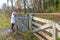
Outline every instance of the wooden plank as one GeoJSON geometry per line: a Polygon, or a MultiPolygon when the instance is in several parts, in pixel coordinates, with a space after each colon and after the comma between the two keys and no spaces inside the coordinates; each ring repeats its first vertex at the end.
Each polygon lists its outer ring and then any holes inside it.
{"type": "Polygon", "coordinates": [[[48,23],[53,22],[51,20],[43,19],[44,18],[33,17],[33,20],[39,21],[44,23],[48,23]]]}
{"type": "Polygon", "coordinates": [[[35,33],[32,34],[35,36],[40,40],[46,40],[44,39],[37,34],[35,33]]]}
{"type": "MultiPolygon", "coordinates": [[[[46,29],[44,30],[51,33],[52,33],[52,29],[50,28],[46,29]]],[[[32,24],[40,25],[40,27],[42,26],[44,25],[41,25],[35,22],[32,22],[32,24]]],[[[37,30],[35,29],[40,28],[38,27],[36,28],[34,26],[32,27],[34,31],[34,29],[37,30]]]]}
{"type": "Polygon", "coordinates": [[[18,20],[20,19],[16,19],[16,22],[18,26],[18,30],[20,31],[20,30],[25,32],[29,31],[28,30],[27,23],[26,25],[27,19],[26,21],[23,19],[18,20]]]}
{"type": "MultiPolygon", "coordinates": [[[[46,20],[41,18],[34,17],[33,19],[36,20],[46,23],[54,23],[54,22],[50,20],[46,20]],[[41,21],[41,19],[42,19],[42,20],[41,21]]],[[[55,26],[60,32],[60,25],[56,23],[56,26],[55,26]]]]}
{"type": "Polygon", "coordinates": [[[22,30],[27,31],[28,31],[28,28],[24,25],[21,23],[17,23],[18,27],[20,27],[20,30],[22,26],[22,30]]]}
{"type": "Polygon", "coordinates": [[[60,37],[60,32],[57,32],[57,36],[60,37]]]}
{"type": "Polygon", "coordinates": [[[54,32],[51,30],[53,29],[46,29],[44,30],[50,33],[54,32]]]}
{"type": "Polygon", "coordinates": [[[29,14],[29,30],[32,31],[32,16],[33,15],[29,14]]]}
{"type": "MultiPolygon", "coordinates": [[[[50,33],[52,35],[51,33],[53,32],[51,28],[46,28],[48,29],[44,29],[44,31],[50,33]]],[[[33,26],[32,25],[33,30],[39,29],[37,28],[33,26]]],[[[38,30],[41,31],[43,30],[38,30]]],[[[35,32],[36,32],[36,31],[35,30],[35,32]]]]}
{"type": "Polygon", "coordinates": [[[52,40],[52,37],[51,37],[42,31],[39,31],[41,32],[37,32],[48,40],[52,40]]]}
{"type": "Polygon", "coordinates": [[[52,29],[53,33],[52,31],[52,37],[53,39],[51,40],[56,40],[56,27],[55,29],[56,24],[54,22],[53,24],[53,28],[52,26],[53,30],[52,29]]]}
{"type": "Polygon", "coordinates": [[[29,18],[25,16],[19,17],[21,16],[15,18],[23,19],[27,19],[29,18]]]}
{"type": "Polygon", "coordinates": [[[32,21],[32,24],[38,26],[36,27],[41,27],[42,25],[38,23],[32,21]]]}
{"type": "Polygon", "coordinates": [[[33,22],[31,23],[35,25],[36,25],[36,26],[41,28],[42,29],[47,28],[52,26],[52,24],[50,23],[48,23],[44,25],[40,25],[39,23],[33,22]]]}
{"type": "MultiPolygon", "coordinates": [[[[45,23],[55,23],[53,21],[41,18],[35,17],[33,17],[34,20],[39,21],[45,23]]],[[[56,23],[56,26],[55,26],[60,32],[60,25],[56,23]]],[[[59,14],[59,13],[58,12],[58,14],[59,14]]]]}
{"type": "Polygon", "coordinates": [[[46,24],[41,26],[40,24],[33,22],[31,23],[33,24],[39,27],[39,28],[32,31],[33,32],[40,31],[38,30],[43,30],[52,26],[51,24],[46,24]]]}
{"type": "Polygon", "coordinates": [[[37,15],[35,14],[42,15],[40,14],[45,15],[43,14],[47,15],[45,14],[50,15],[60,15],[60,13],[30,13],[35,15],[37,15]]]}
{"type": "Polygon", "coordinates": [[[55,27],[58,28],[56,29],[60,31],[60,25],[56,23],[55,22],[55,27]]]}
{"type": "MultiPolygon", "coordinates": [[[[46,23],[51,23],[49,22],[54,23],[53,21],[40,18],[36,17],[33,17],[34,20],[39,21],[46,23]]],[[[55,26],[60,32],[60,25],[56,23],[56,26],[55,26]]]]}

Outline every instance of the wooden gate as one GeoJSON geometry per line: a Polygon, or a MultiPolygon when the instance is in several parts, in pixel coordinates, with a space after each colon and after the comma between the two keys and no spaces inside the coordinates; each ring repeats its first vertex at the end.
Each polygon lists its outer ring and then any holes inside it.
{"type": "Polygon", "coordinates": [[[21,17],[23,16],[17,17],[16,18],[16,25],[18,25],[18,29],[21,33],[21,30],[23,32],[27,32],[28,31],[28,27],[29,29],[32,33],[32,34],[38,38],[40,40],[56,40],[57,32],[58,29],[60,32],[60,25],[57,23],[53,21],[41,18],[34,16],[31,15],[33,14],[29,14],[28,18],[27,16],[21,17]],[[57,29],[57,30],[56,31],[56,29],[57,29]]]}
{"type": "Polygon", "coordinates": [[[32,33],[40,40],[56,40],[56,38],[57,34],[56,36],[57,33],[56,30],[57,32],[56,27],[60,32],[60,25],[53,21],[41,18],[33,16],[31,15],[33,14],[29,14],[29,28],[32,33]]]}
{"type": "Polygon", "coordinates": [[[19,16],[21,17],[16,17],[16,26],[18,26],[18,31],[23,32],[24,32],[28,31],[28,17],[26,16],[19,16]]]}

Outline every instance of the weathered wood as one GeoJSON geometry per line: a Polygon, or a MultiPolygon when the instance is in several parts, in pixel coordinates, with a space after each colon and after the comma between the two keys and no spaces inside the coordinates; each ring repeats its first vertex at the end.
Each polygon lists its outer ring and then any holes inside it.
{"type": "Polygon", "coordinates": [[[60,31],[60,25],[56,23],[55,22],[55,27],[58,28],[56,29],[60,31]]]}
{"type": "Polygon", "coordinates": [[[21,17],[17,17],[15,18],[24,19],[28,19],[27,15],[26,17],[22,16],[21,17]]]}
{"type": "MultiPolygon", "coordinates": [[[[46,23],[55,23],[53,21],[44,19],[43,18],[33,17],[34,20],[39,21],[46,23]]],[[[56,23],[55,22],[56,26],[55,26],[60,32],[60,25],[56,23]]]]}
{"type": "Polygon", "coordinates": [[[35,36],[40,40],[46,40],[44,39],[37,34],[35,33],[32,34],[35,36]]]}
{"type": "Polygon", "coordinates": [[[32,31],[33,32],[41,30],[43,30],[52,26],[51,24],[46,24],[41,26],[40,24],[33,22],[31,23],[33,24],[39,27],[39,28],[32,31]]]}
{"type": "MultiPolygon", "coordinates": [[[[46,23],[50,23],[48,22],[55,23],[53,21],[49,20],[42,19],[37,17],[33,17],[33,19],[37,20],[35,21],[40,21],[46,23]]],[[[60,25],[56,23],[55,22],[56,26],[54,27],[58,28],[56,29],[60,31],[60,25]]],[[[57,16],[59,14],[58,12],[57,16]]],[[[55,13],[55,15],[56,15],[56,14],[55,13]]]]}
{"type": "Polygon", "coordinates": [[[44,18],[33,17],[33,20],[39,21],[44,23],[48,23],[53,22],[51,20],[43,19],[44,18]]]}
{"type": "MultiPolygon", "coordinates": [[[[28,24],[29,24],[29,29],[30,29],[30,31],[35,32],[39,31],[38,33],[45,37],[47,40],[56,40],[56,27],[60,31],[60,25],[56,23],[53,22],[53,21],[41,18],[43,18],[33,17],[31,14],[29,14],[29,23],[28,24]],[[39,30],[44,30],[49,32],[52,33],[52,38],[48,35],[42,31],[39,30]],[[36,20],[36,21],[42,22],[47,24],[41,25],[38,23],[32,21],[32,18],[33,18],[33,20],[36,20]],[[50,30],[46,30],[47,28],[51,28],[52,27],[52,32],[50,32],[51,31],[51,29],[50,30]],[[32,24],[37,26],[38,28],[33,27],[32,24]],[[33,31],[32,28],[33,28],[33,31]]],[[[17,22],[18,22],[18,24],[20,26],[20,25],[22,26],[25,27],[24,23],[25,21],[22,24],[20,19],[23,19],[24,20],[24,19],[28,19],[28,17],[20,17],[17,19],[18,21],[17,22]],[[19,19],[20,18],[20,19],[19,19]]],[[[36,34],[36,33],[32,33],[38,37],[39,40],[42,40],[43,39],[44,40],[43,38],[39,37],[39,35],[36,34]]]]}
{"type": "Polygon", "coordinates": [[[41,32],[37,32],[48,40],[52,40],[52,37],[51,37],[42,31],[39,31],[41,32]]]}
{"type": "Polygon", "coordinates": [[[18,26],[18,30],[23,32],[27,32],[28,30],[28,24],[27,20],[28,22],[28,17],[24,16],[20,17],[16,17],[16,23],[18,26]]]}
{"type": "Polygon", "coordinates": [[[53,30],[52,29],[53,33],[52,31],[52,37],[53,39],[51,40],[56,40],[56,26],[55,28],[56,24],[54,22],[53,24],[53,28],[52,26],[53,30]]]}
{"type": "Polygon", "coordinates": [[[43,14],[48,15],[60,15],[60,13],[31,13],[35,15],[37,14],[38,15],[42,15],[40,14],[45,15],[43,14]]]}
{"type": "Polygon", "coordinates": [[[44,30],[50,33],[54,32],[51,30],[53,29],[46,29],[44,30]]]}
{"type": "Polygon", "coordinates": [[[38,26],[36,27],[41,27],[42,25],[38,23],[32,21],[32,24],[38,26]]]}
{"type": "Polygon", "coordinates": [[[18,30],[24,32],[28,31],[28,28],[24,25],[21,23],[19,22],[15,24],[19,25],[18,26],[18,30]]]}
{"type": "Polygon", "coordinates": [[[60,37],[60,32],[57,32],[57,36],[60,37]]]}
{"type": "Polygon", "coordinates": [[[32,14],[29,14],[29,30],[32,31],[32,14]]]}

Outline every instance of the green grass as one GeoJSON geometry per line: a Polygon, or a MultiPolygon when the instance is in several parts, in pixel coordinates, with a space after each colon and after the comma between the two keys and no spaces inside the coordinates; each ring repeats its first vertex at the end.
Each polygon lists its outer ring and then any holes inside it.
{"type": "Polygon", "coordinates": [[[18,32],[16,33],[25,37],[25,39],[30,40],[39,40],[33,35],[32,34],[29,30],[28,32],[24,32],[20,33],[22,32],[18,32]]]}
{"type": "Polygon", "coordinates": [[[10,22],[7,18],[7,20],[2,19],[4,20],[0,20],[0,28],[4,29],[8,29],[6,28],[10,27],[10,22]]]}
{"type": "Polygon", "coordinates": [[[5,35],[0,35],[0,40],[7,40],[7,37],[9,36],[5,35]]]}
{"type": "Polygon", "coordinates": [[[10,23],[10,19],[7,17],[10,16],[6,13],[3,12],[1,13],[3,16],[0,15],[0,29],[7,29],[11,26],[10,23]]]}
{"type": "Polygon", "coordinates": [[[56,40],[60,40],[60,38],[58,36],[56,40]]]}
{"type": "MultiPolygon", "coordinates": [[[[35,37],[30,35],[32,34],[28,32],[26,36],[24,37],[28,39],[26,40],[39,40],[35,37]]],[[[0,40],[10,40],[11,38],[7,35],[0,35],[0,40]]],[[[56,40],[60,40],[60,38],[58,36],[56,40]]],[[[20,35],[22,34],[16,33],[15,36],[18,34],[20,35]]],[[[18,39],[17,38],[17,40],[18,40],[18,39]]]]}
{"type": "Polygon", "coordinates": [[[18,33],[17,31],[16,33],[13,33],[13,36],[10,37],[9,35],[2,35],[0,34],[0,40],[14,40],[18,36],[17,40],[19,40],[20,39],[19,36],[22,36],[22,38],[27,40],[38,40],[36,37],[32,36],[31,32],[26,32],[26,33],[18,33]],[[18,35],[20,35],[18,36],[18,35]],[[13,37],[13,36],[15,36],[13,37]],[[22,34],[23,34],[23,35],[22,34]],[[15,38],[14,38],[15,37],[15,38]]]}
{"type": "Polygon", "coordinates": [[[8,22],[4,22],[0,21],[0,28],[3,29],[8,29],[10,27],[10,23],[8,22]]]}

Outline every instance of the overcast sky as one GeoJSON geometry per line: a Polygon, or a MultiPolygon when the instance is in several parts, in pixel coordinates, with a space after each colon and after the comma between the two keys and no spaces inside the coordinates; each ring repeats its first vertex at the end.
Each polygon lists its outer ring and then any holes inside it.
{"type": "MultiPolygon", "coordinates": [[[[2,8],[3,3],[6,3],[7,5],[7,0],[0,0],[0,8],[2,8]]],[[[9,6],[11,6],[11,3],[9,1],[9,6]]],[[[15,2],[17,1],[15,0],[12,1],[15,2]]],[[[16,3],[14,3],[14,4],[15,4],[16,3]]]]}
{"type": "Polygon", "coordinates": [[[0,9],[2,7],[3,3],[7,3],[7,1],[5,0],[0,0],[0,9]]]}
{"type": "MultiPolygon", "coordinates": [[[[7,5],[7,0],[0,0],[0,8],[2,8],[3,3],[6,3],[7,5]]],[[[11,6],[11,2],[9,2],[9,6],[11,6]]],[[[12,1],[17,2],[15,0],[12,1]]],[[[15,3],[14,2],[14,4],[15,4],[15,3]]]]}

